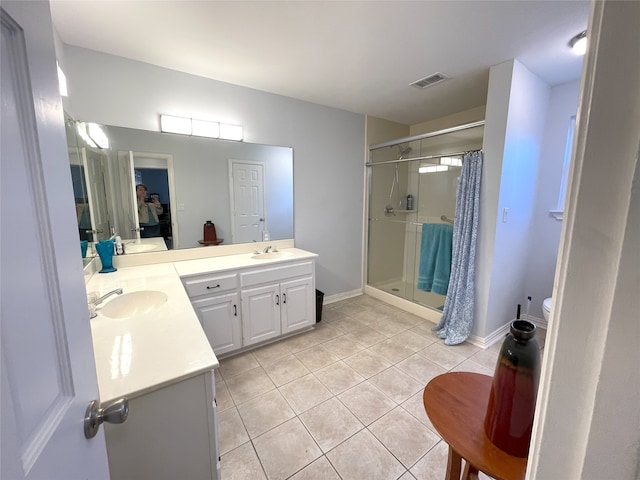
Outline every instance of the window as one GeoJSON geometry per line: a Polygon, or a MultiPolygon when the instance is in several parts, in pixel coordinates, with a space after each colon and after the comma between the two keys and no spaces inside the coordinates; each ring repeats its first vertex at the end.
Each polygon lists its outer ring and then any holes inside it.
{"type": "Polygon", "coordinates": [[[556,210],[551,210],[550,213],[558,220],[562,220],[569,178],[569,174],[573,147],[573,142],[576,120],[576,116],[574,115],[570,117],[570,118],[566,141],[562,173],[559,193],[556,210]]]}

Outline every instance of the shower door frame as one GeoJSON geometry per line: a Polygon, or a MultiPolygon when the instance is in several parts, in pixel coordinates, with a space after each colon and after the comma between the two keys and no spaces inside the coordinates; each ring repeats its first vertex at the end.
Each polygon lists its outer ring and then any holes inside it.
{"type": "Polygon", "coordinates": [[[430,307],[424,306],[413,301],[384,291],[368,284],[369,268],[370,218],[370,205],[372,174],[373,166],[379,165],[410,162],[437,158],[448,155],[460,155],[467,152],[448,152],[439,154],[377,162],[371,162],[371,152],[380,148],[389,147],[456,132],[485,125],[485,120],[481,120],[418,135],[405,137],[369,146],[367,160],[365,164],[365,182],[366,186],[364,216],[363,279],[364,293],[397,307],[426,319],[437,323],[442,316],[442,312],[430,307]]]}

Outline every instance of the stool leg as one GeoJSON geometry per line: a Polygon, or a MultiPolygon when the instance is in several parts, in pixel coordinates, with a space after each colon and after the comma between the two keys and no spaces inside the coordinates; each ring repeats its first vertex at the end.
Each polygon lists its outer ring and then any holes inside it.
{"type": "Polygon", "coordinates": [[[478,469],[465,460],[465,466],[462,478],[462,480],[478,480],[478,469]]]}
{"type": "Polygon", "coordinates": [[[445,479],[448,480],[460,480],[462,457],[449,445],[448,459],[447,468],[445,479]]]}

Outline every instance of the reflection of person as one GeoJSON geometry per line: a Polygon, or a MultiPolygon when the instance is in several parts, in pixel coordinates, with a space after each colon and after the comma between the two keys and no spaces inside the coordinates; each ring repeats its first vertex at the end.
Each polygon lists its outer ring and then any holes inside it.
{"type": "Polygon", "coordinates": [[[147,191],[146,185],[142,184],[138,184],[136,187],[136,192],[138,207],[139,226],[141,227],[140,236],[143,238],[157,237],[161,236],[160,227],[158,216],[163,213],[163,209],[157,197],[154,197],[153,202],[146,201],[147,191]]]}

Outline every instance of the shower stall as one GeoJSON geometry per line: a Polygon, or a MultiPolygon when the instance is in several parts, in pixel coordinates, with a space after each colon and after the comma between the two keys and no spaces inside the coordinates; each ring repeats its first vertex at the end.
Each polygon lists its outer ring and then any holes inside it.
{"type": "Polygon", "coordinates": [[[395,299],[394,303],[407,306],[417,305],[441,311],[445,303],[446,295],[434,288],[418,288],[421,259],[423,224],[453,224],[456,204],[456,189],[462,163],[462,157],[465,152],[482,148],[484,128],[484,120],[425,134],[370,146],[367,165],[368,186],[366,268],[366,292],[384,299],[395,299]]]}

